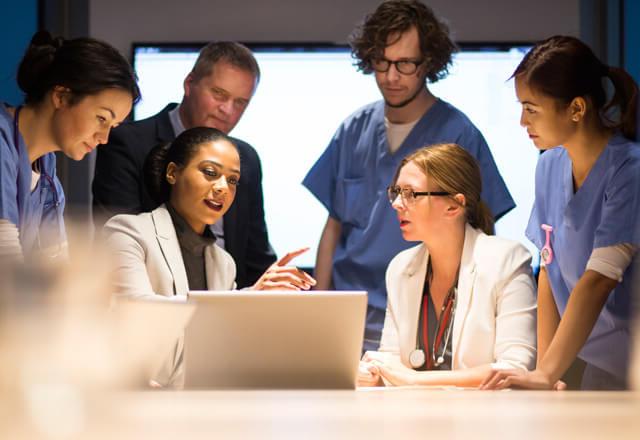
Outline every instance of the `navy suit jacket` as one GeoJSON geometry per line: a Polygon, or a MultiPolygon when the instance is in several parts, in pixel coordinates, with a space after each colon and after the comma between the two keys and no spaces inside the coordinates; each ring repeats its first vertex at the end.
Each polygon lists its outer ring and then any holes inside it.
{"type": "MultiPolygon", "coordinates": [[[[92,187],[93,193],[93,215],[97,227],[101,228],[107,219],[117,214],[136,214],[153,210],[157,206],[148,193],[144,181],[143,168],[146,157],[152,148],[162,143],[171,142],[175,137],[168,113],[178,105],[170,104],[159,113],[147,119],[123,124],[112,131],[108,143],[98,147],[95,173],[92,187]]],[[[236,281],[239,288],[252,285],[276,259],[274,252],[269,243],[264,215],[261,166],[258,154],[249,144],[237,139],[233,139],[238,147],[241,163],[241,177],[234,202],[224,216],[225,249],[233,258],[237,267],[236,281]]]]}

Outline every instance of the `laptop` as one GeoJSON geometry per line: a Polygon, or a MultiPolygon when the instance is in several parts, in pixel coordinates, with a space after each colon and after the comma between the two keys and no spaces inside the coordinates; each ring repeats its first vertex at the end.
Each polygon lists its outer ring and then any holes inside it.
{"type": "Polygon", "coordinates": [[[210,389],[354,389],[363,340],[367,300],[366,292],[350,291],[275,292],[271,291],[243,291],[213,292],[193,291],[188,293],[188,302],[197,304],[197,308],[185,332],[185,388],[210,389]]]}

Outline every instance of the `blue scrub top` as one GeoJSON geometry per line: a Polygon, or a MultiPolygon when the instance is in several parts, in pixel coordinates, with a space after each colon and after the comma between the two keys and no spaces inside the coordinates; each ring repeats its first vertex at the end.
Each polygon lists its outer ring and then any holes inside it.
{"type": "Polygon", "coordinates": [[[9,221],[18,227],[23,254],[27,259],[33,252],[43,249],[52,249],[66,242],[63,214],[65,200],[62,187],[56,175],[56,159],[53,153],[46,154],[39,159],[41,176],[33,192],[31,191],[32,171],[24,141],[21,135],[18,135],[18,145],[15,144],[14,120],[4,105],[0,104],[0,218],[9,221]]]}
{"type": "Polygon", "coordinates": [[[341,236],[334,255],[332,279],[337,290],[366,290],[369,295],[369,306],[381,311],[374,320],[367,321],[368,339],[380,339],[386,305],[385,273],[390,260],[401,251],[416,244],[403,240],[395,212],[388,200],[386,191],[402,159],[419,148],[436,143],[453,142],[465,148],[479,161],[483,183],[482,197],[496,216],[500,216],[512,209],[515,205],[497,168],[490,151],[481,133],[462,112],[442,100],[438,100],[418,122],[395,153],[389,151],[384,118],[384,101],[379,101],[368,105],[357,111],[342,123],[325,151],[306,176],[303,183],[326,208],[330,216],[342,224],[341,236]]]}
{"type": "MultiPolygon", "coordinates": [[[[563,315],[571,292],[584,272],[593,249],[625,243],[640,246],[640,230],[638,226],[640,209],[640,145],[618,135],[612,137],[597,160],[583,184],[574,195],[571,159],[566,150],[560,146],[541,155],[536,171],[535,200],[526,232],[527,237],[540,249],[545,245],[546,235],[540,224],[552,225],[553,229],[550,241],[554,255],[552,263],[546,265],[547,274],[559,313],[563,315]]],[[[610,294],[593,330],[578,357],[622,379],[626,377],[629,352],[629,325],[634,278],[638,261],[637,255],[623,275],[623,280],[610,294]]]]}

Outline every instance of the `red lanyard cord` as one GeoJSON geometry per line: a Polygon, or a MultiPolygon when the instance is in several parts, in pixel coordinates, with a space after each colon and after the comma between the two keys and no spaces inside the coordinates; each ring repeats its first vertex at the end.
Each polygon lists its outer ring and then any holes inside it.
{"type": "MultiPolygon", "coordinates": [[[[422,333],[422,338],[424,347],[426,362],[426,368],[429,370],[433,369],[436,358],[435,353],[436,349],[441,346],[442,340],[446,330],[447,332],[447,340],[450,336],[450,331],[447,330],[449,326],[455,302],[457,280],[457,276],[454,284],[449,291],[442,307],[440,317],[437,321],[436,328],[436,334],[434,339],[434,343],[430,350],[428,334],[428,302],[430,299],[430,287],[431,269],[429,265],[425,282],[422,305],[423,320],[422,333]]],[[[442,355],[444,358],[445,354],[443,351],[442,355]]]]}

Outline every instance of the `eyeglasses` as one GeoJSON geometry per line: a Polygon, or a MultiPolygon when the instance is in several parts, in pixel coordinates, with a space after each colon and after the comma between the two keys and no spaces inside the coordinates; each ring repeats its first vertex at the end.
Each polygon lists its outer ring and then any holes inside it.
{"type": "Polygon", "coordinates": [[[398,186],[389,186],[387,189],[387,193],[390,203],[394,203],[398,196],[400,196],[403,204],[408,205],[415,203],[416,197],[421,196],[448,196],[452,194],[444,191],[425,191],[419,192],[415,191],[411,188],[401,188],[398,186]]]}
{"type": "Polygon", "coordinates": [[[407,60],[403,59],[401,60],[393,61],[386,59],[382,58],[380,59],[374,59],[372,62],[372,66],[375,71],[383,73],[388,71],[391,65],[394,65],[397,71],[403,74],[409,75],[415,73],[420,65],[425,61],[423,60],[407,60]]]}

